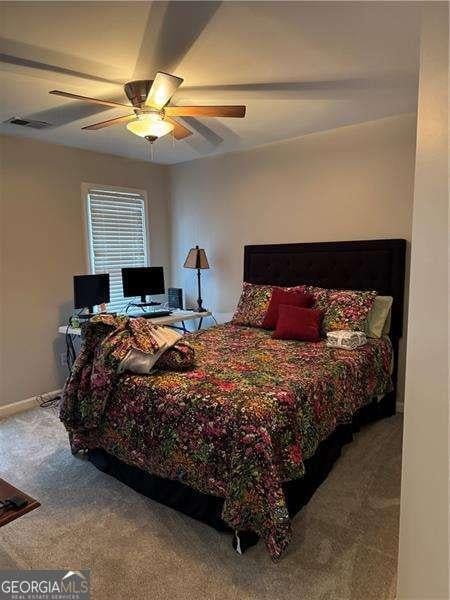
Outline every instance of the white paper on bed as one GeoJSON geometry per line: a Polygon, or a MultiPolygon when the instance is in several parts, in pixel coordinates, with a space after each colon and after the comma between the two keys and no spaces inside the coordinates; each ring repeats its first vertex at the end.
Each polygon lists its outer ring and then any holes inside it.
{"type": "Polygon", "coordinates": [[[157,361],[163,353],[177,343],[183,336],[171,328],[156,326],[152,334],[159,346],[159,350],[153,354],[147,353],[134,349],[130,350],[120,364],[118,370],[119,374],[125,371],[130,371],[139,374],[149,374],[157,361]]]}
{"type": "Polygon", "coordinates": [[[362,332],[356,331],[338,330],[338,331],[327,332],[327,346],[332,347],[346,349],[354,349],[363,345],[367,343],[366,335],[362,332]]]}

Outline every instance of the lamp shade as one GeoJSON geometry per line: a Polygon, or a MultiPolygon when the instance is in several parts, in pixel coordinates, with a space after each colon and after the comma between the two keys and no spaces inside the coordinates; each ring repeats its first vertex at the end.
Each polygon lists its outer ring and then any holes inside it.
{"type": "Polygon", "coordinates": [[[209,264],[206,255],[205,250],[200,248],[197,245],[195,248],[191,248],[189,251],[186,259],[184,265],[185,268],[200,269],[209,269],[209,264]]]}

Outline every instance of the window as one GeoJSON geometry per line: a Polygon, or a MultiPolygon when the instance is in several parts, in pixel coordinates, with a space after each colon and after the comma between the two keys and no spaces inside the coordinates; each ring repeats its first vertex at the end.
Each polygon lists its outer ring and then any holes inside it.
{"type": "Polygon", "coordinates": [[[86,218],[88,242],[88,249],[91,273],[110,273],[110,294],[109,311],[123,311],[126,306],[132,299],[123,297],[121,271],[122,267],[137,267],[148,266],[149,262],[148,249],[146,196],[145,192],[90,186],[85,188],[86,192],[86,218]]]}

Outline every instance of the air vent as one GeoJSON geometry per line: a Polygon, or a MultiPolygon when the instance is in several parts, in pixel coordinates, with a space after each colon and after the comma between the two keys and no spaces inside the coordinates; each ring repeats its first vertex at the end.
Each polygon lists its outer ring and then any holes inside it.
{"type": "Polygon", "coordinates": [[[25,119],[18,117],[12,117],[4,122],[19,126],[32,128],[37,129],[41,129],[52,126],[49,123],[35,120],[25,119]]]}

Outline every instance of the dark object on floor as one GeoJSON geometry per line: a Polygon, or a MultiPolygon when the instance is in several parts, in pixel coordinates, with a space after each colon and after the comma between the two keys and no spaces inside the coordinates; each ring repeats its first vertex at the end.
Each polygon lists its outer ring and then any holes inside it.
{"type": "Polygon", "coordinates": [[[2,479],[0,479],[0,527],[39,507],[41,504],[31,497],[19,490],[2,479]]]}
{"type": "MultiPolygon", "coordinates": [[[[221,532],[231,532],[230,527],[222,520],[221,516],[224,499],[199,492],[177,481],[165,479],[128,465],[101,449],[96,449],[88,452],[88,458],[98,469],[114,477],[145,496],[206,524],[221,532]]],[[[354,415],[351,423],[339,426],[330,436],[319,445],[315,454],[305,462],[305,477],[285,483],[283,487],[287,501],[290,518],[294,517],[309,501],[317,489],[325,480],[341,453],[343,446],[353,440],[353,435],[364,425],[392,415],[392,395],[388,394],[380,402],[376,401],[362,408],[354,415]]],[[[240,554],[258,542],[258,535],[250,531],[240,532],[232,538],[233,548],[240,554]]]]}
{"type": "Polygon", "coordinates": [[[45,399],[45,397],[40,395],[39,400],[39,406],[42,408],[58,407],[62,397],[61,395],[55,395],[57,396],[52,396],[45,399]]]}
{"type": "Polygon", "coordinates": [[[0,508],[17,510],[27,506],[28,500],[18,495],[14,495],[0,501],[0,508]]]}

